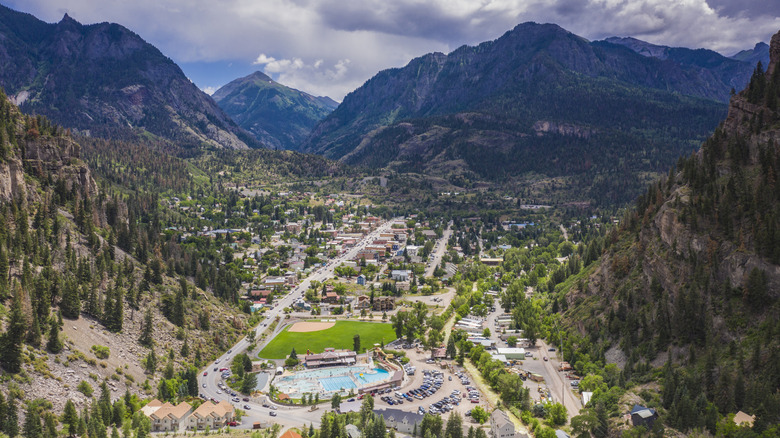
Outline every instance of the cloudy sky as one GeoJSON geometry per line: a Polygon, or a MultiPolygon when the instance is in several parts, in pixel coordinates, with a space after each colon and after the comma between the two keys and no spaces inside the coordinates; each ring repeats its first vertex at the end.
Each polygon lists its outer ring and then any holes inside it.
{"type": "Polygon", "coordinates": [[[496,38],[519,23],[530,21],[555,23],[574,33],[592,40],[613,36],[631,36],[657,44],[712,49],[726,55],[754,46],[759,41],[768,42],[772,34],[780,30],[780,1],[776,0],[131,0],[0,0],[4,4],[14,9],[30,13],[47,22],[58,22],[65,12],[83,24],[107,21],[119,23],[133,30],[179,64],[190,78],[201,88],[210,92],[236,78],[260,69],[283,84],[317,95],[327,95],[338,100],[382,69],[403,66],[412,58],[434,51],[449,52],[464,44],[471,45],[496,38]]]}

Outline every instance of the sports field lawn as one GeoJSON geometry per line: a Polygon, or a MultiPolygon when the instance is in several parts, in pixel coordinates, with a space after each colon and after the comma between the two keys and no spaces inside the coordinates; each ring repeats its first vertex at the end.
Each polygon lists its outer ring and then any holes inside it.
{"type": "Polygon", "coordinates": [[[323,352],[325,348],[332,347],[338,349],[353,349],[353,338],[355,334],[360,334],[361,352],[377,343],[388,343],[396,339],[396,335],[391,325],[387,323],[377,323],[353,321],[337,321],[333,327],[324,330],[311,332],[289,332],[287,328],[276,336],[259,354],[259,358],[270,359],[284,359],[294,347],[298,355],[306,354],[307,349],[314,353],[323,352]]]}

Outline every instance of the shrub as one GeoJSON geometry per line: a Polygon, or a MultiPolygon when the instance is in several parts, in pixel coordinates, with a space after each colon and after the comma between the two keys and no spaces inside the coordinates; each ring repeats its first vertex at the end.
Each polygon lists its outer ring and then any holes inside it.
{"type": "Polygon", "coordinates": [[[79,384],[77,388],[78,391],[82,392],[85,396],[90,397],[91,397],[94,391],[91,385],[87,382],[83,380],[79,383],[79,384]]]}
{"type": "Polygon", "coordinates": [[[100,345],[93,345],[91,348],[92,351],[98,359],[105,359],[109,358],[110,354],[110,350],[109,347],[104,346],[100,345]]]}

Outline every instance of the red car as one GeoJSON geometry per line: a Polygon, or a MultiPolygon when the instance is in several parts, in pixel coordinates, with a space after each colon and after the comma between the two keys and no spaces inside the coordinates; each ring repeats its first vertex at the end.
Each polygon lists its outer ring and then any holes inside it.
{"type": "Polygon", "coordinates": [[[203,373],[203,376],[207,376],[208,374],[207,370],[206,372],[203,373]]]}

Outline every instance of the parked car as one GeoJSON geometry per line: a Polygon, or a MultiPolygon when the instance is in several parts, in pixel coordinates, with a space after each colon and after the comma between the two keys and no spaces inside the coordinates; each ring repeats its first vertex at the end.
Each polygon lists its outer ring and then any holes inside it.
{"type": "Polygon", "coordinates": [[[247,404],[244,404],[243,407],[244,409],[249,410],[252,408],[247,404]]]}
{"type": "Polygon", "coordinates": [[[273,417],[277,416],[277,413],[275,411],[271,411],[269,412],[270,416],[275,416],[273,417]]]}
{"type": "Polygon", "coordinates": [[[203,376],[207,376],[208,374],[207,370],[206,372],[203,373],[203,376]]]}

